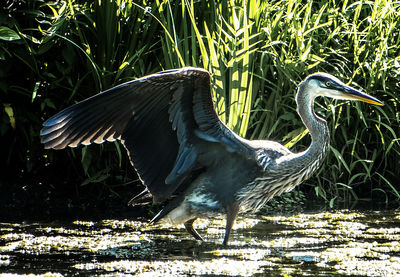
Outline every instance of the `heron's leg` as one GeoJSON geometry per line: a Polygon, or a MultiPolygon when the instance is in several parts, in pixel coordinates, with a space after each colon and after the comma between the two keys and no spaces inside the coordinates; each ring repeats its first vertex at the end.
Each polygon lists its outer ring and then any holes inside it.
{"type": "Polygon", "coordinates": [[[195,239],[203,241],[203,239],[199,233],[193,228],[193,225],[194,221],[198,218],[194,218],[189,220],[184,223],[185,228],[189,234],[191,234],[195,239]]]}
{"type": "Polygon", "coordinates": [[[223,242],[223,245],[226,246],[228,242],[230,233],[237,215],[239,210],[239,206],[238,203],[233,203],[229,205],[228,205],[226,209],[227,211],[226,226],[225,230],[225,234],[223,242]]]}

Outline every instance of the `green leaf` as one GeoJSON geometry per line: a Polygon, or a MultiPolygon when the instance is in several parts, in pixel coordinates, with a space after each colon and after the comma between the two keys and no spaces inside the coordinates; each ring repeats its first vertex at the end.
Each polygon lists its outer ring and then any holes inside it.
{"type": "Polygon", "coordinates": [[[39,81],[38,80],[35,84],[32,94],[32,97],[31,102],[33,103],[37,95],[37,92],[40,86],[41,82],[39,81]]]}
{"type": "Polygon", "coordinates": [[[98,183],[102,182],[107,179],[110,175],[109,172],[109,168],[104,169],[97,172],[92,176],[89,177],[81,183],[81,186],[83,186],[87,185],[91,183],[98,183]]]}
{"type": "Polygon", "coordinates": [[[339,162],[344,166],[348,173],[351,173],[350,169],[340,152],[336,149],[334,147],[330,146],[330,150],[332,151],[339,162]]]}
{"type": "Polygon", "coordinates": [[[0,39],[2,40],[9,41],[13,41],[21,39],[21,38],[18,34],[18,33],[13,30],[9,28],[4,26],[0,26],[0,39]]]}
{"type": "Polygon", "coordinates": [[[81,151],[82,155],[81,162],[83,169],[85,173],[85,175],[88,175],[88,170],[90,165],[91,165],[93,157],[92,153],[89,151],[88,150],[87,146],[83,147],[81,151]]]}

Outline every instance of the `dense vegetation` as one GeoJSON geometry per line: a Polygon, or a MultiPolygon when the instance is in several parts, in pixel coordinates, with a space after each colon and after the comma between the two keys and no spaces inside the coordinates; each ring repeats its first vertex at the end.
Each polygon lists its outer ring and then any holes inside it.
{"type": "Polygon", "coordinates": [[[0,188],[3,192],[0,200],[7,205],[24,205],[35,203],[40,199],[50,202],[60,198],[65,202],[74,197],[96,199],[113,198],[122,203],[141,188],[123,150],[117,142],[61,151],[45,151],[40,143],[39,132],[43,121],[60,110],[80,100],[120,83],[161,70],[191,65],[208,69],[213,74],[213,90],[216,108],[221,118],[236,132],[249,138],[267,138],[280,141],[295,151],[304,150],[311,140],[295,110],[294,97],[298,83],[308,74],[318,71],[330,72],[343,80],[363,89],[386,103],[384,107],[370,106],[366,104],[320,99],[316,105],[317,113],[328,120],[331,133],[331,145],[327,159],[318,174],[298,189],[310,197],[316,196],[333,206],[338,203],[348,203],[359,200],[395,202],[400,200],[399,94],[400,84],[400,3],[393,1],[341,1],[331,0],[318,3],[295,0],[258,1],[254,0],[233,1],[176,1],[156,0],[152,1],[104,0],[87,1],[71,0],[64,1],[28,0],[22,1],[7,1],[0,11],[0,90],[1,108],[0,121],[2,174],[0,188]]]}

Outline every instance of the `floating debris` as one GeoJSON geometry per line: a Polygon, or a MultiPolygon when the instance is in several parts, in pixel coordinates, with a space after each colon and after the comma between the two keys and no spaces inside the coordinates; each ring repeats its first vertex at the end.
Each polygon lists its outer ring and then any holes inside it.
{"type": "Polygon", "coordinates": [[[299,214],[292,216],[272,216],[253,219],[238,219],[228,247],[221,246],[225,225],[225,220],[198,220],[195,227],[205,238],[205,242],[198,242],[189,236],[183,226],[161,225],[151,225],[143,221],[126,220],[76,221],[64,223],[0,223],[0,276],[58,276],[80,274],[98,275],[177,276],[207,275],[218,276],[260,276],[271,274],[285,276],[345,276],[349,275],[366,276],[400,276],[400,216],[400,212],[362,212],[338,211],[309,214],[299,214]]]}

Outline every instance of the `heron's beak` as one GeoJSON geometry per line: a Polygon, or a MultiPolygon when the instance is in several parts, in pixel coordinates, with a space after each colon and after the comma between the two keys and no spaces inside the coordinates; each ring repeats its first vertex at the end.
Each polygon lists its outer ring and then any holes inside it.
{"type": "Polygon", "coordinates": [[[347,85],[344,89],[344,93],[347,99],[352,100],[357,100],[365,102],[371,104],[382,106],[384,105],[384,102],[381,101],[367,94],[355,89],[348,86],[347,85]]]}

